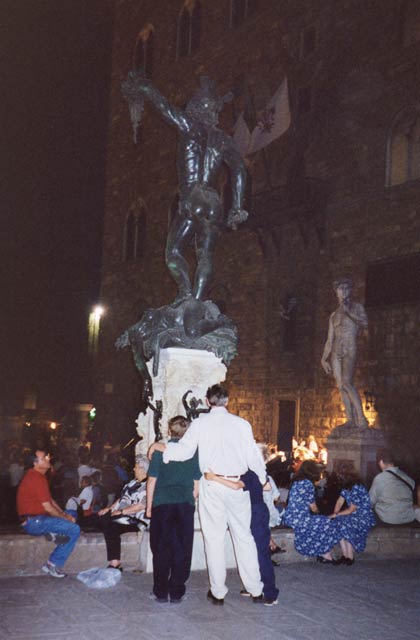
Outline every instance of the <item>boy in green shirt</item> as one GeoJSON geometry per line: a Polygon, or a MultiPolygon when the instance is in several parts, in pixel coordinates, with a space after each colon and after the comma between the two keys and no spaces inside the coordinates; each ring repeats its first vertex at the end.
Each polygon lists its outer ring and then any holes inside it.
{"type": "MultiPolygon", "coordinates": [[[[153,594],[156,602],[168,602],[168,597],[172,603],[181,602],[185,593],[185,584],[190,574],[194,528],[194,520],[195,500],[198,495],[198,489],[201,473],[198,464],[198,455],[197,450],[192,459],[182,462],[163,463],[162,453],[155,451],[152,457],[147,482],[147,503],[146,516],[151,518],[150,531],[150,543],[153,556],[153,573],[154,579],[153,594]]],[[[189,425],[187,419],[181,416],[176,416],[169,421],[170,442],[177,442],[185,433],[189,425]]]]}

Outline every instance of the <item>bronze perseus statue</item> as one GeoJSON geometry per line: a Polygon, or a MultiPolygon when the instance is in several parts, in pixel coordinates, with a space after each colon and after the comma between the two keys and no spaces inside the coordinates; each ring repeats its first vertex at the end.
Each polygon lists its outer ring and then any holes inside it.
{"type": "Polygon", "coordinates": [[[229,100],[230,96],[218,97],[209,78],[203,76],[200,80],[200,87],[184,109],[173,107],[141,72],[131,71],[122,86],[123,94],[129,103],[134,129],[138,126],[141,116],[144,98],[148,99],[163,117],[178,128],[180,134],[177,161],[179,180],[179,206],[168,233],[166,249],[166,264],[178,287],[178,293],[175,303],[191,295],[199,300],[203,300],[212,276],[214,251],[219,234],[225,224],[234,229],[249,216],[242,208],[245,189],[246,173],[243,160],[232,138],[217,127],[219,114],[224,102],[229,100]],[[232,187],[232,206],[225,221],[224,219],[222,201],[214,186],[223,162],[229,167],[232,187]],[[195,239],[197,264],[193,285],[190,278],[189,267],[184,255],[187,245],[195,239]]]}

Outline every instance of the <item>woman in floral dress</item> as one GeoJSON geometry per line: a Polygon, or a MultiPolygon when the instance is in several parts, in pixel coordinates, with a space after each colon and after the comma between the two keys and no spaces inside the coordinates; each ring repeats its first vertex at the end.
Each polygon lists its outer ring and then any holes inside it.
{"type": "Polygon", "coordinates": [[[326,516],[317,514],[318,510],[315,501],[315,484],[320,478],[320,472],[318,464],[311,460],[306,460],[302,464],[298,473],[294,479],[289,494],[287,507],[283,519],[284,524],[294,529],[295,539],[295,549],[304,556],[316,556],[319,562],[331,564],[335,564],[331,554],[332,548],[343,538],[337,521],[326,516]]]}
{"type": "Polygon", "coordinates": [[[339,525],[339,529],[342,537],[340,544],[343,554],[341,561],[342,564],[350,565],[354,564],[354,551],[358,552],[363,552],[366,546],[367,537],[370,530],[376,523],[375,517],[370,502],[369,493],[354,470],[346,465],[340,470],[340,474],[343,484],[343,488],[334,509],[334,514],[329,518],[334,518],[339,525]],[[345,502],[347,507],[342,509],[345,502]]]}

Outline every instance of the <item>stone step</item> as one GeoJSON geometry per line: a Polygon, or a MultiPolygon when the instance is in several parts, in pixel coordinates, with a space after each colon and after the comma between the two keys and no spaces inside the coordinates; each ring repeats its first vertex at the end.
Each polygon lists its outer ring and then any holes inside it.
{"type": "MultiPolygon", "coordinates": [[[[37,575],[41,573],[40,569],[51,551],[53,545],[41,537],[34,537],[21,533],[9,533],[0,534],[0,576],[37,575]]],[[[398,557],[420,557],[420,525],[416,524],[396,526],[377,526],[370,532],[365,554],[371,558],[398,557]]],[[[103,534],[99,533],[82,533],[77,545],[66,565],[66,571],[73,573],[95,566],[101,567],[106,566],[106,550],[103,534]]],[[[122,535],[122,563],[127,570],[137,569],[146,572],[152,572],[152,558],[149,546],[149,534],[140,532],[130,533],[122,535]]],[[[297,553],[294,549],[294,532],[286,527],[272,530],[273,537],[278,545],[286,549],[286,553],[275,556],[281,564],[288,563],[314,561],[297,553]]],[[[192,570],[201,570],[206,569],[203,538],[200,530],[196,530],[194,538],[192,570]]],[[[236,566],[230,535],[226,535],[225,551],[228,569],[236,566]]]]}

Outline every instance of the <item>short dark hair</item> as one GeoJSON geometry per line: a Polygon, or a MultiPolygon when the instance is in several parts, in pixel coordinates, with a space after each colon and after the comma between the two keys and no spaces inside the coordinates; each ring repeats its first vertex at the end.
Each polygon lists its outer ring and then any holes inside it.
{"type": "Polygon", "coordinates": [[[226,406],[228,399],[228,391],[222,385],[216,384],[208,388],[206,395],[207,400],[211,406],[226,406]]]}
{"type": "Polygon", "coordinates": [[[37,450],[35,451],[27,452],[24,457],[24,468],[27,470],[33,467],[34,463],[38,461],[37,460],[36,451],[41,451],[39,450],[41,449],[35,449],[37,450]]]}
{"type": "Polygon", "coordinates": [[[344,489],[350,490],[354,485],[362,483],[360,476],[355,469],[353,464],[350,462],[343,462],[338,469],[338,474],[341,481],[344,489]]]}
{"type": "Polygon", "coordinates": [[[177,415],[179,416],[175,416],[168,421],[168,427],[171,435],[175,437],[182,437],[188,428],[190,423],[184,416],[177,415]]]}
{"type": "Polygon", "coordinates": [[[376,457],[378,464],[381,460],[382,461],[386,464],[393,464],[395,463],[394,456],[389,448],[382,448],[377,451],[377,455],[376,457]]]}

